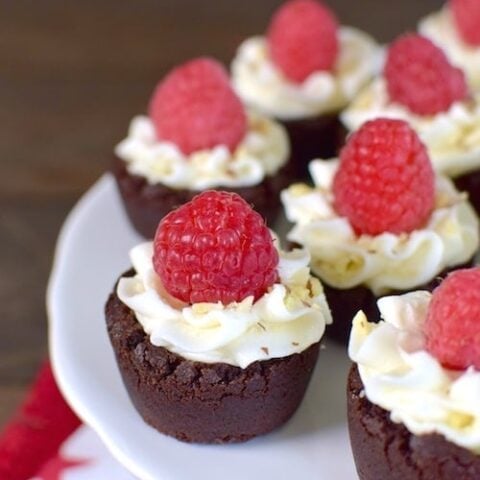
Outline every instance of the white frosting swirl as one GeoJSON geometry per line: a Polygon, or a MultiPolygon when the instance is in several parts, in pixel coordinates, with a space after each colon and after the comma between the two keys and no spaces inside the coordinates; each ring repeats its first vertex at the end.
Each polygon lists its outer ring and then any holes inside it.
{"type": "Polygon", "coordinates": [[[434,168],[440,172],[453,177],[472,171],[480,169],[480,93],[470,101],[455,102],[448,111],[432,116],[422,116],[414,114],[404,106],[390,101],[384,78],[378,78],[362,91],[354,101],[341,115],[341,119],[345,126],[351,131],[358,129],[364,122],[380,117],[400,119],[407,121],[417,132],[428,150],[434,168]]]}
{"type": "Polygon", "coordinates": [[[452,63],[464,70],[471,88],[475,91],[480,91],[480,46],[474,46],[466,44],[459,34],[453,18],[448,5],[445,8],[428,16],[419,23],[419,31],[438,45],[442,47],[452,63]]]}
{"type": "Polygon", "coordinates": [[[322,338],[326,324],[331,323],[331,315],[320,282],[310,275],[308,265],[310,257],[305,250],[295,250],[289,253],[279,251],[280,260],[278,269],[281,282],[275,284],[254,304],[252,295],[239,303],[224,305],[220,303],[204,303],[174,307],[163,297],[158,286],[159,280],[153,269],[152,261],[153,249],[152,242],[147,242],[132,249],[130,256],[137,275],[119,280],[117,291],[120,300],[135,312],[136,317],[154,345],[161,346],[190,360],[209,363],[222,362],[244,368],[255,361],[284,357],[301,352],[322,338]]]}
{"type": "Polygon", "coordinates": [[[279,124],[253,112],[248,112],[248,125],[246,135],[232,154],[226,146],[221,145],[208,150],[196,151],[186,157],[174,143],[158,140],[152,120],[145,116],[137,116],[131,122],[128,135],[115,149],[116,155],[127,163],[127,168],[130,173],[145,177],[150,184],[161,183],[171,188],[197,190],[222,187],[242,187],[256,185],[262,182],[266,176],[274,175],[288,160],[290,152],[288,137],[284,128],[279,124]]]}
{"type": "Polygon", "coordinates": [[[383,319],[379,324],[369,323],[363,312],[359,312],[354,319],[349,346],[349,356],[357,364],[367,400],[390,412],[391,421],[403,423],[410,432],[416,435],[437,433],[459,446],[480,454],[480,371],[476,371],[473,367],[463,372],[456,372],[444,368],[439,361],[425,350],[425,341],[422,330],[431,296],[430,292],[419,291],[399,296],[384,297],[377,302],[383,319]]]}
{"type": "Polygon", "coordinates": [[[377,296],[396,289],[404,290],[413,288],[431,280],[445,268],[465,263],[473,256],[479,245],[479,224],[475,213],[463,194],[457,192],[451,181],[444,177],[437,176],[435,208],[427,224],[422,228],[407,234],[356,235],[347,218],[338,215],[333,206],[332,184],[338,165],[338,160],[323,161],[317,160],[310,163],[310,171],[315,185],[314,189],[302,184],[293,185],[280,194],[288,220],[295,224],[287,238],[307,248],[312,256],[311,269],[324,281],[335,288],[348,289],[362,284],[369,287],[377,296]]]}
{"type": "Polygon", "coordinates": [[[272,62],[269,56],[267,42],[264,37],[252,37],[242,43],[232,64],[232,83],[238,94],[249,106],[276,118],[284,120],[303,118],[337,111],[345,106],[374,75],[378,71],[381,60],[380,49],[369,35],[351,27],[341,27],[339,31],[339,55],[333,72],[321,71],[313,73],[298,85],[288,80],[272,62]]]}

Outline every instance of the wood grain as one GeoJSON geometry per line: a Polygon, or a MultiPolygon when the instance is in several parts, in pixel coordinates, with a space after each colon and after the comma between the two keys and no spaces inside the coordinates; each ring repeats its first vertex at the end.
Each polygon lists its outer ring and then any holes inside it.
{"type": "MultiPolygon", "coordinates": [[[[228,63],[241,39],[249,35],[262,32],[273,9],[280,4],[280,0],[263,0],[258,2],[174,0],[81,0],[44,0],[40,2],[21,0],[0,0],[0,265],[0,303],[2,307],[0,345],[0,425],[4,422],[47,352],[44,295],[57,232],[65,216],[76,200],[107,167],[113,145],[124,135],[130,118],[136,113],[144,111],[152,88],[161,76],[177,62],[202,54],[215,56],[228,63]]],[[[386,2],[382,0],[329,0],[343,22],[364,28],[385,42],[406,29],[414,29],[418,18],[442,5],[440,0],[386,2]]]]}

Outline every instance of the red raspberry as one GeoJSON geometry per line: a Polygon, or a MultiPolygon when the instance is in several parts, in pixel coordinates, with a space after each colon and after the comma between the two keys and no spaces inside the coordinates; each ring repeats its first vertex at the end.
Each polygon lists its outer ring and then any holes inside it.
{"type": "Polygon", "coordinates": [[[239,302],[252,294],[257,300],[277,279],[278,254],[269,231],[260,215],[256,212],[238,195],[234,193],[207,191],[196,196],[189,202],[166,216],[160,223],[155,236],[153,261],[155,270],[168,293],[174,297],[187,303],[212,302],[221,302],[225,305],[235,301],[239,302]]]}
{"type": "Polygon", "coordinates": [[[392,43],[388,51],[387,58],[384,70],[389,95],[392,100],[406,106],[413,112],[420,115],[432,115],[442,112],[447,111],[454,102],[464,99],[468,93],[465,77],[461,70],[452,66],[443,51],[426,38],[416,34],[405,34],[392,43]]]}
{"type": "Polygon", "coordinates": [[[158,137],[174,143],[186,154],[220,145],[225,145],[233,151],[246,134],[246,117],[243,105],[230,86],[228,75],[223,67],[217,62],[208,58],[199,58],[186,63],[171,71],[156,88],[149,105],[149,114],[155,126],[158,137]]]}
{"type": "Polygon", "coordinates": [[[480,371],[480,267],[475,268],[459,270],[448,275],[438,288],[434,290],[424,327],[424,332],[426,336],[426,348],[434,356],[447,368],[458,369],[465,369],[471,366],[480,371]]]}
{"type": "Polygon", "coordinates": [[[450,0],[449,6],[451,10],[458,31],[462,39],[468,44],[472,46],[480,46],[480,2],[477,0],[450,0]]]}
{"type": "Polygon", "coordinates": [[[316,71],[332,70],[336,60],[339,48],[337,35],[338,23],[336,18],[332,11],[322,3],[314,0],[291,0],[280,7],[274,15],[272,19],[267,33],[270,55],[273,61],[282,72],[291,80],[299,83],[306,79],[310,74],[316,71]]]}
{"type": "Polygon", "coordinates": [[[428,219],[434,205],[434,173],[425,148],[414,131],[404,121],[388,119],[377,119],[366,123],[356,132],[352,134],[340,154],[340,165],[335,177],[333,187],[335,208],[339,214],[347,217],[357,233],[375,235],[387,232],[396,233],[409,232],[422,226],[428,219]]]}

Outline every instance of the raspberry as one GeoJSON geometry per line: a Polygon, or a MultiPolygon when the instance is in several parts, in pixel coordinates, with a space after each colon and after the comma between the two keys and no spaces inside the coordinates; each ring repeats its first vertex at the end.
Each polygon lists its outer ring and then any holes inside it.
{"type": "Polygon", "coordinates": [[[194,197],[191,201],[167,215],[160,223],[155,236],[153,261],[155,270],[168,293],[179,300],[189,303],[210,302],[221,302],[225,304],[241,301],[252,294],[257,300],[277,279],[278,254],[269,231],[260,215],[256,212],[238,195],[234,193],[208,191],[194,197]]]}
{"type": "Polygon", "coordinates": [[[273,16],[267,33],[270,55],[273,61],[286,77],[295,82],[301,83],[312,73],[316,71],[332,70],[338,54],[338,39],[337,35],[338,23],[336,18],[332,11],[323,4],[314,0],[292,0],[281,6],[273,16]]]}
{"type": "Polygon", "coordinates": [[[477,0],[450,0],[449,6],[451,10],[457,29],[462,39],[468,44],[472,46],[480,46],[480,2],[477,0]]]}
{"type": "Polygon", "coordinates": [[[387,232],[396,233],[409,232],[422,226],[428,219],[434,205],[434,173],[425,148],[414,131],[403,120],[377,119],[366,123],[356,132],[350,136],[346,145],[340,153],[340,165],[333,182],[334,205],[338,213],[347,217],[357,233],[375,235],[387,232]]]}
{"type": "Polygon", "coordinates": [[[156,88],[149,105],[149,114],[154,124],[158,137],[174,143],[186,154],[205,149],[209,149],[218,145],[225,145],[233,151],[246,134],[246,117],[243,105],[233,91],[230,85],[227,73],[219,63],[211,59],[205,58],[199,58],[186,63],[171,71],[156,88]]]}
{"type": "Polygon", "coordinates": [[[465,77],[461,70],[452,66],[443,51],[426,38],[416,34],[405,34],[392,43],[388,51],[387,58],[384,70],[389,95],[392,100],[405,106],[415,113],[421,115],[431,115],[447,111],[454,102],[464,99],[468,93],[465,77]]]}
{"type": "Polygon", "coordinates": [[[448,275],[438,288],[434,290],[424,326],[424,331],[426,338],[426,348],[434,356],[447,368],[456,369],[465,369],[471,366],[480,371],[480,267],[468,269],[458,270],[448,275]]]}

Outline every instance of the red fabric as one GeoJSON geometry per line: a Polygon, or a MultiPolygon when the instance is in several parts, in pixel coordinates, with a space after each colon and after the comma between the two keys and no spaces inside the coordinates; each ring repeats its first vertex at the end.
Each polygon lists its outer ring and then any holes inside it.
{"type": "Polygon", "coordinates": [[[57,454],[56,456],[51,459],[43,466],[41,470],[37,476],[42,480],[61,480],[61,476],[65,471],[69,469],[86,465],[89,461],[81,460],[71,460],[63,458],[61,455],[57,454]]]}
{"type": "MultiPolygon", "coordinates": [[[[79,420],[66,404],[55,382],[50,365],[46,363],[42,368],[24,403],[0,436],[0,480],[26,480],[37,474],[43,466],[48,467],[47,462],[55,457],[60,445],[80,424],[79,420]]],[[[59,467],[51,464],[50,469],[59,467]]],[[[48,478],[57,478],[52,475],[48,478]]],[[[70,467],[73,462],[69,462],[70,467]]]]}

